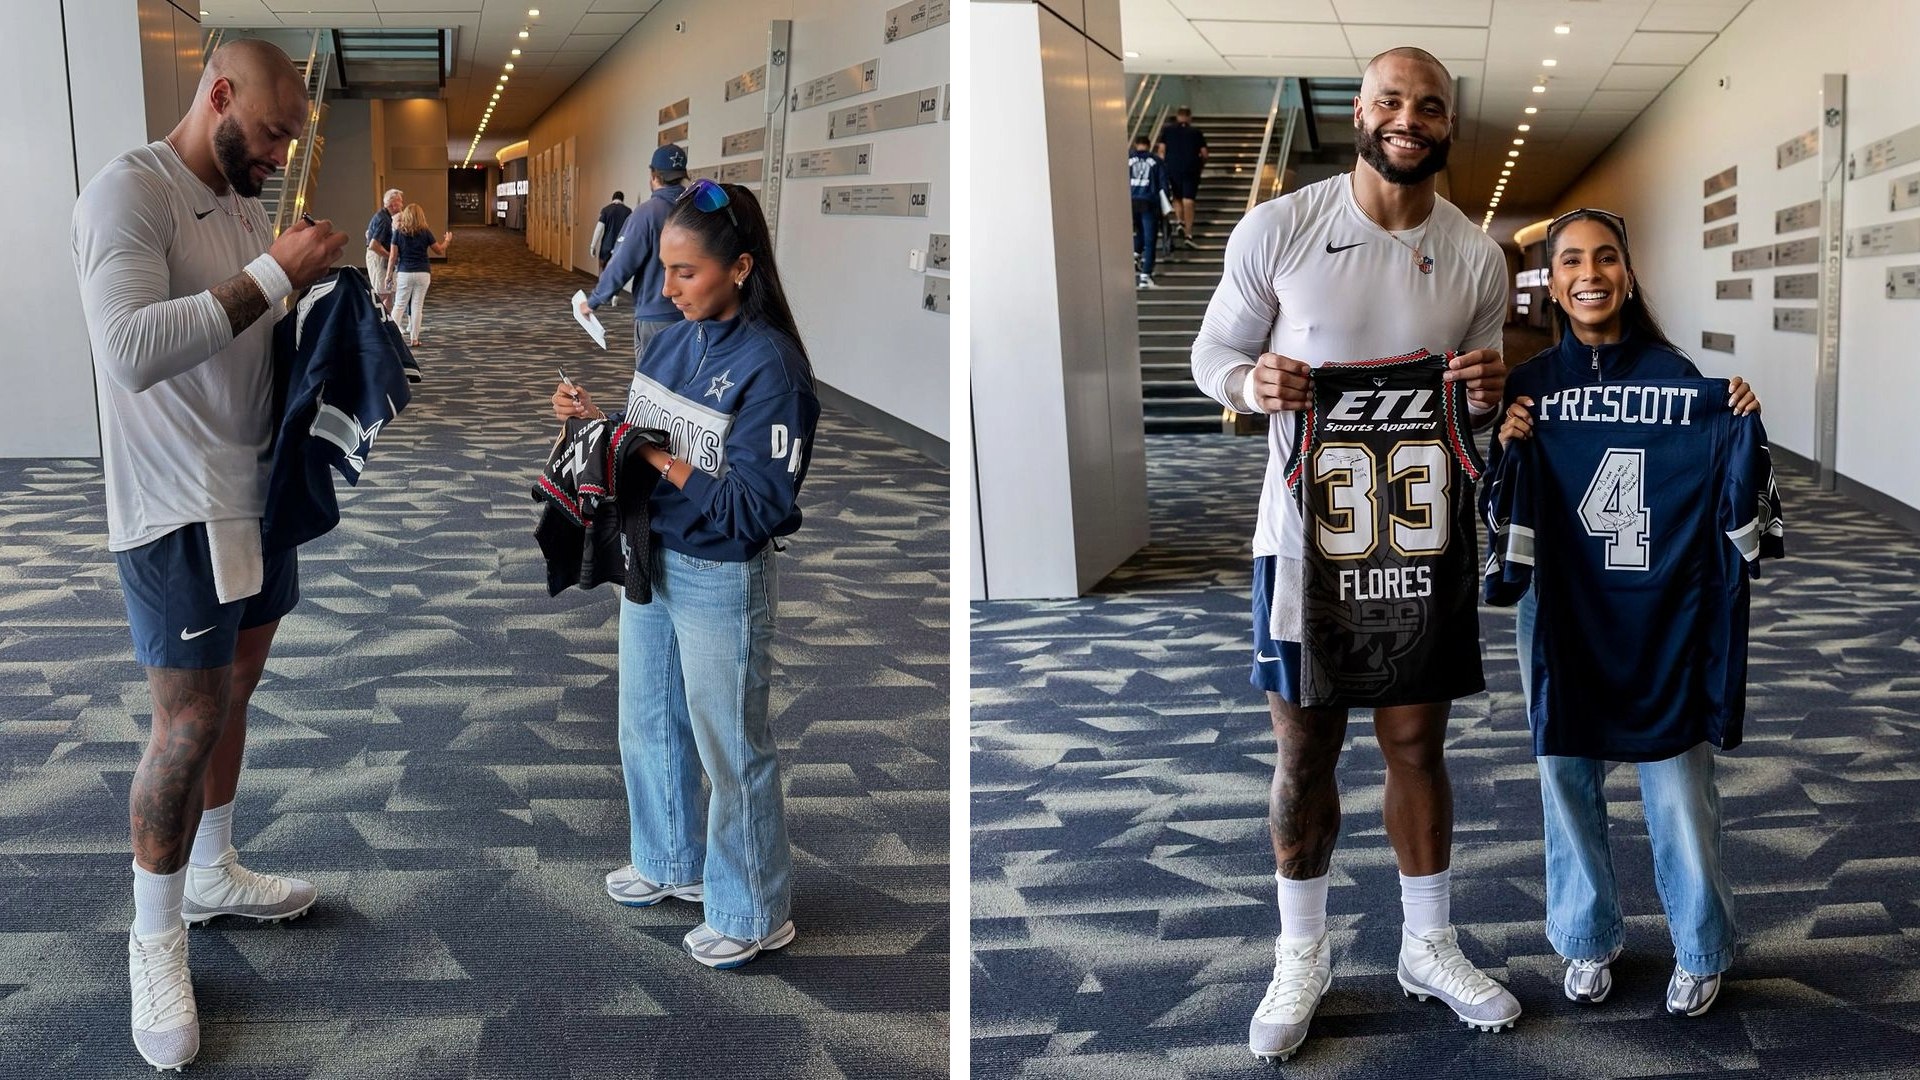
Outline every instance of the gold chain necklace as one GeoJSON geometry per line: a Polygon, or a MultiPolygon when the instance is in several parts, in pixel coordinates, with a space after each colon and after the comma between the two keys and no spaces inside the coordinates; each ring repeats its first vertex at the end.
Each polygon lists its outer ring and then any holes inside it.
{"type": "MultiPolygon", "coordinates": [[[[1433,259],[1425,254],[1419,246],[1404,239],[1388,228],[1370,213],[1354,191],[1353,196],[1354,204],[1368,220],[1392,239],[1406,248],[1412,253],[1414,264],[1422,274],[1432,274],[1433,259]]],[[[1427,222],[1423,222],[1421,240],[1425,239],[1425,227],[1431,220],[1431,211],[1427,222]]]]}
{"type": "MultiPolygon", "coordinates": [[[[216,193],[216,207],[226,214],[239,220],[248,233],[254,232],[254,228],[250,220],[241,209],[237,193],[229,184],[229,197],[232,208],[220,206],[216,193]]],[[[181,161],[185,165],[184,155],[172,141],[170,134],[163,136],[163,140],[181,161]]]]}

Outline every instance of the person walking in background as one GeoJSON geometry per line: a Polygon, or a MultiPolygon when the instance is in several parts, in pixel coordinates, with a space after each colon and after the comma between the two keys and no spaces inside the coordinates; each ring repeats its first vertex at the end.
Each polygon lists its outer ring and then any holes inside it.
{"type": "MultiPolygon", "coordinates": [[[[615,246],[632,211],[624,202],[624,192],[616,190],[612,196],[612,201],[600,211],[591,245],[597,259],[599,272],[604,273],[615,246]]],[[[618,289],[608,300],[609,306],[617,306],[618,294],[618,289]]]]}
{"type": "Polygon", "coordinates": [[[453,237],[450,230],[435,243],[420,203],[408,204],[395,218],[393,227],[394,277],[396,282],[393,318],[404,330],[410,346],[420,346],[424,302],[431,280],[429,255],[444,256],[453,237]]]}
{"type": "Polygon", "coordinates": [[[1166,189],[1164,168],[1151,151],[1149,139],[1143,135],[1135,138],[1129,160],[1130,199],[1134,226],[1134,246],[1138,288],[1156,288],[1152,276],[1161,219],[1161,200],[1166,189]]]}
{"type": "Polygon", "coordinates": [[[1202,131],[1193,125],[1190,107],[1181,106],[1159,134],[1157,150],[1164,163],[1167,179],[1181,231],[1183,246],[1189,249],[1198,247],[1192,238],[1194,205],[1202,172],[1209,154],[1206,137],[1202,131]]]}
{"type": "MultiPolygon", "coordinates": [[[[608,895],[625,906],[649,906],[670,898],[703,903],[705,921],[684,937],[685,950],[705,966],[731,969],[793,941],[791,863],[776,745],[769,712],[772,637],[778,592],[775,538],[792,534],[802,524],[797,495],[806,475],[820,410],[810,365],[774,263],[772,239],[756,198],[745,188],[701,179],[670,206],[659,237],[665,296],[685,318],[660,330],[636,365],[624,408],[613,419],[672,432],[672,452],[646,447],[641,451],[664,478],[654,489],[649,508],[655,534],[651,604],[619,600],[619,740],[630,811],[631,863],[606,876],[608,895]],[[703,769],[712,795],[701,795],[703,769]]],[[[584,388],[562,381],[550,399],[559,420],[602,416],[584,388]]]]}
{"type": "Polygon", "coordinates": [[[382,199],[382,204],[370,220],[366,230],[367,243],[365,257],[368,279],[378,293],[391,294],[388,284],[393,237],[392,218],[401,211],[404,205],[403,192],[399,189],[388,189],[382,199]]]}
{"type": "Polygon", "coordinates": [[[686,155],[681,147],[670,144],[657,148],[651,158],[648,199],[631,213],[618,236],[612,253],[593,292],[581,304],[582,316],[611,301],[629,281],[634,281],[634,346],[636,366],[641,361],[651,340],[666,327],[681,320],[681,310],[661,293],[666,273],[659,260],[661,228],[685,189],[686,155]]]}
{"type": "Polygon", "coordinates": [[[307,122],[305,81],[283,52],[262,40],[242,39],[219,46],[207,61],[188,113],[165,137],[109,161],[81,192],[72,217],[73,256],[97,373],[109,548],[118,566],[135,653],[153,696],[150,738],[129,786],[134,915],[128,941],[133,1044],[157,1068],[180,1069],[199,1053],[199,1028],[185,925],[224,915],[272,921],[300,916],[316,902],[311,882],[259,873],[239,865],[233,844],[234,802],[244,754],[248,709],[280,620],[299,601],[295,551],[262,554],[261,523],[266,501],[266,462],[277,417],[272,413],[272,332],[289,296],[325,275],[349,239],[326,222],[297,221],[277,237],[258,199],[263,183],[286,163],[290,142],[307,122]]]}

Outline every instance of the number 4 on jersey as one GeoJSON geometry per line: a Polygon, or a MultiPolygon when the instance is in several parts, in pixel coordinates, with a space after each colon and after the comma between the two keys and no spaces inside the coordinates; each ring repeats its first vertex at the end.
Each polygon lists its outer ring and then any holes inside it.
{"type": "Polygon", "coordinates": [[[1611,448],[1606,451],[1579,505],[1581,518],[1588,535],[1605,540],[1605,565],[1607,569],[1645,571],[1650,568],[1650,546],[1648,536],[1650,516],[1643,496],[1644,450],[1611,448]]]}

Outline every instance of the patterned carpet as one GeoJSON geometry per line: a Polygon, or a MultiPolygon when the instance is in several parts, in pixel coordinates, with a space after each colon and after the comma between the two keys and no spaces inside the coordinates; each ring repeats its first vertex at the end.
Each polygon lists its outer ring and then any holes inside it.
{"type": "MultiPolygon", "coordinates": [[[[308,918],[272,927],[212,923],[192,936],[204,1046],[192,1073],[216,1077],[917,1077],[945,1075],[948,1058],[948,480],[945,470],[830,413],[823,418],[803,501],[806,523],[783,561],[774,699],[796,855],[795,944],[733,973],[707,971],[679,951],[698,910],[678,903],[630,911],[603,895],[602,874],[626,861],[627,821],[614,735],[617,606],[613,589],[546,597],[529,490],[552,435],[546,403],[558,364],[605,401],[621,400],[632,365],[626,304],[609,318],[610,353],[600,353],[568,317],[565,298],[587,281],[531,257],[516,234],[463,229],[449,263],[435,268],[413,405],[381,436],[360,488],[343,492],[343,525],[301,552],[303,602],[284,623],[254,705],[235,839],[250,866],[313,878],[322,897],[308,918]]],[[[106,549],[100,471],[93,460],[0,461],[0,1077],[133,1076],[144,1070],[128,1039],[125,932],[132,913],[125,799],[150,715],[144,679],[132,659],[114,567],[106,549]]]]}
{"type": "MultiPolygon", "coordinates": [[[[1336,977],[1302,1052],[1279,1071],[1300,1078],[1475,1077],[1920,1077],[1920,579],[1920,541],[1882,519],[1783,472],[1789,558],[1768,564],[1755,592],[1746,744],[1720,759],[1728,868],[1736,889],[1743,948],[1717,1006],[1702,1019],[1673,1019],[1660,1006],[1671,961],[1632,770],[1615,769],[1607,785],[1629,942],[1605,1006],[1576,1006],[1560,995],[1560,965],[1543,936],[1542,829],[1537,777],[1521,713],[1510,609],[1482,613],[1489,693],[1456,704],[1447,746],[1457,805],[1454,914],[1467,955],[1510,985],[1527,1011],[1512,1032],[1470,1032],[1439,1004],[1404,1000],[1393,976],[1400,914],[1394,859],[1380,823],[1383,765],[1366,713],[1357,711],[1339,771],[1346,828],[1333,862],[1330,907],[1336,977]]],[[[1153,543],[1089,596],[1072,601],[976,604],[972,624],[972,1058],[975,1077],[1217,1077],[1259,1075],[1245,1048],[1247,1023],[1270,974],[1277,917],[1264,811],[1274,752],[1263,699],[1247,684],[1249,540],[1265,440],[1149,436],[1153,543]]]]}

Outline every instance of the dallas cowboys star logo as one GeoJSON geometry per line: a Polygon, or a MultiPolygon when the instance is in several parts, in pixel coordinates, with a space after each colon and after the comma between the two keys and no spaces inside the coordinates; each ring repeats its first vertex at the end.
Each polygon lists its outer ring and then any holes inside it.
{"type": "Polygon", "coordinates": [[[713,397],[717,401],[721,401],[724,393],[734,385],[728,379],[730,368],[719,376],[713,378],[709,388],[703,396],[713,397]]]}

